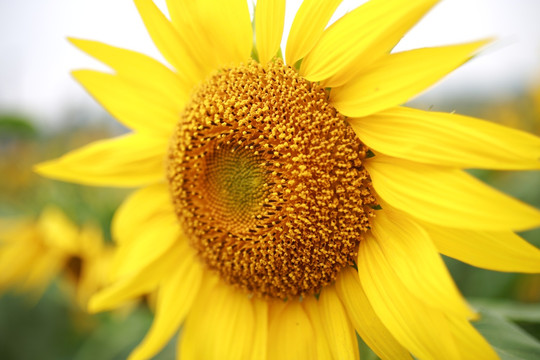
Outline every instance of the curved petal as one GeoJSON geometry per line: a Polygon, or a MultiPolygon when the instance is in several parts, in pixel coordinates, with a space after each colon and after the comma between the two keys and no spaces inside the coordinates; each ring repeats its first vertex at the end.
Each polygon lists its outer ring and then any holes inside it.
{"type": "Polygon", "coordinates": [[[42,212],[37,222],[37,228],[39,232],[41,240],[47,249],[53,249],[59,251],[67,256],[72,256],[79,255],[81,246],[79,235],[79,228],[58,208],[54,206],[47,206],[42,212]]]}
{"type": "Polygon", "coordinates": [[[177,218],[174,212],[155,214],[146,221],[141,223],[132,222],[131,239],[118,246],[114,255],[114,260],[111,265],[109,271],[109,278],[112,280],[117,280],[137,272],[165,254],[178,239],[181,233],[177,218]]]}
{"type": "Polygon", "coordinates": [[[256,42],[258,53],[259,61],[261,64],[265,64],[271,60],[277,53],[279,49],[282,35],[285,17],[285,0],[259,0],[256,5],[255,14],[255,28],[256,42]]]}
{"type": "Polygon", "coordinates": [[[247,294],[224,283],[218,283],[207,293],[208,298],[204,298],[202,294],[197,296],[197,302],[202,301],[195,305],[194,312],[189,314],[183,331],[181,347],[181,358],[191,359],[222,360],[225,353],[228,359],[248,359],[251,353],[254,336],[255,322],[253,302],[248,298],[247,294]]]}
{"type": "Polygon", "coordinates": [[[315,359],[321,360],[332,359],[332,357],[328,341],[327,340],[322,321],[321,316],[321,307],[319,301],[313,296],[309,296],[304,298],[302,302],[304,308],[309,318],[313,328],[315,339],[314,344],[316,348],[317,357],[315,359]]]}
{"type": "Polygon", "coordinates": [[[417,358],[438,360],[447,359],[459,359],[459,354],[452,336],[449,325],[444,313],[429,306],[422,302],[404,286],[393,268],[393,264],[389,263],[378,241],[373,236],[369,236],[360,243],[358,261],[358,272],[362,286],[374,310],[385,326],[397,340],[417,358]]]}
{"type": "Polygon", "coordinates": [[[320,40],[302,62],[300,70],[300,74],[309,80],[315,82],[324,80],[324,87],[335,87],[343,84],[392,49],[409,29],[433,6],[439,1],[437,0],[413,0],[409,1],[395,0],[371,0],[341,18],[324,32],[320,40]]]}
{"type": "Polygon", "coordinates": [[[52,281],[62,270],[68,259],[65,254],[50,249],[44,256],[41,248],[41,252],[34,257],[28,267],[23,268],[19,268],[22,272],[23,279],[16,279],[17,281],[16,286],[21,290],[27,292],[33,292],[37,297],[44,293],[47,287],[52,281]]]}
{"type": "Polygon", "coordinates": [[[296,62],[304,57],[315,45],[321,37],[328,22],[339,5],[344,0],[327,0],[323,1],[317,0],[304,0],[294,18],[288,37],[285,55],[287,64],[293,66],[296,62]]]}
{"type": "Polygon", "coordinates": [[[158,292],[155,318],[149,331],[142,343],[138,346],[130,356],[128,360],[141,360],[150,358],[160,351],[170,338],[178,329],[188,313],[195,299],[199,289],[203,270],[195,258],[195,253],[184,257],[173,272],[163,279],[158,292]]]}
{"type": "Polygon", "coordinates": [[[485,45],[488,41],[478,41],[471,43],[449,46],[418,49],[388,55],[342,86],[337,88],[333,88],[330,94],[330,99],[333,105],[343,114],[350,117],[363,117],[402,104],[437,82],[443,77],[470,59],[472,55],[481,47],[485,45]]]}
{"type": "Polygon", "coordinates": [[[95,41],[71,38],[69,38],[70,42],[81,50],[85,52],[114,69],[119,75],[153,90],[168,98],[172,103],[178,103],[181,108],[186,103],[192,88],[182,82],[178,75],[162,64],[158,61],[146,55],[133,51],[116,47],[95,41]]]}
{"type": "Polygon", "coordinates": [[[112,309],[128,301],[144,294],[147,294],[155,290],[163,278],[169,276],[186,257],[190,254],[191,250],[186,241],[179,241],[176,246],[172,246],[168,252],[131,276],[119,280],[114,282],[98,292],[90,300],[88,306],[88,311],[92,313],[112,309]]]}
{"type": "Polygon", "coordinates": [[[167,6],[174,26],[179,34],[186,43],[190,53],[204,70],[208,74],[212,71],[231,64],[248,61],[252,47],[252,31],[250,17],[246,1],[218,1],[214,0],[188,1],[166,0],[167,6]]]}
{"type": "Polygon", "coordinates": [[[277,302],[271,304],[268,342],[273,345],[269,347],[269,360],[285,360],[312,359],[317,356],[317,351],[314,346],[315,334],[311,322],[299,301],[294,299],[288,301],[284,304],[277,302]]]}
{"type": "Polygon", "coordinates": [[[159,181],[164,178],[165,170],[164,160],[169,141],[162,139],[158,139],[140,134],[129,134],[119,137],[95,142],[73,151],[57,159],[44,162],[35,166],[35,171],[42,175],[60,180],[90,185],[129,187],[145,185],[159,181]]]}
{"type": "Polygon", "coordinates": [[[540,226],[540,212],[533,208],[496,190],[489,187],[473,177],[459,170],[432,166],[385,156],[378,155],[363,163],[370,174],[375,189],[381,198],[392,206],[421,220],[438,225],[451,227],[494,231],[523,230],[540,226]]]}
{"type": "Polygon", "coordinates": [[[499,358],[496,352],[477,330],[471,325],[469,321],[452,317],[449,317],[449,322],[456,345],[461,354],[460,359],[467,360],[476,360],[480,359],[485,360],[498,360],[499,358]]]}
{"type": "Polygon", "coordinates": [[[474,266],[497,271],[532,273],[536,273],[540,272],[540,250],[529,243],[511,231],[500,232],[467,230],[463,229],[456,229],[435,225],[428,223],[422,223],[422,225],[427,231],[433,241],[439,252],[445,255],[459,260],[474,266]]]}
{"type": "Polygon", "coordinates": [[[363,118],[347,119],[362,142],[374,150],[392,156],[405,159],[413,159],[418,162],[461,168],[511,169],[517,170],[530,169],[540,169],[540,137],[486,121],[464,116],[405,108],[394,108],[363,118]]]}
{"type": "Polygon", "coordinates": [[[178,72],[178,76],[182,79],[182,83],[191,88],[203,80],[206,74],[202,68],[190,54],[189,48],[183,38],[179,36],[174,27],[153,2],[152,0],[134,0],[136,6],[149,34],[156,46],[165,58],[178,72]]]}
{"type": "Polygon", "coordinates": [[[201,68],[206,75],[219,68],[220,63],[219,56],[219,48],[216,48],[205,27],[208,26],[201,17],[197,1],[188,1],[166,0],[166,2],[171,21],[177,32],[184,42],[190,55],[201,68]]]}
{"type": "Polygon", "coordinates": [[[404,215],[386,209],[378,211],[372,225],[372,235],[387,263],[392,264],[393,269],[404,286],[421,301],[446,313],[451,313],[464,318],[475,318],[476,314],[470,309],[456,287],[445,265],[428,235],[423,228],[404,215]]]}
{"type": "Polygon", "coordinates": [[[144,226],[146,222],[150,221],[155,217],[174,213],[174,209],[167,183],[159,183],[142,188],[134,192],[127,197],[116,211],[112,220],[111,228],[112,236],[116,243],[120,245],[127,244],[140,230],[133,224],[144,226]]]}
{"type": "Polygon", "coordinates": [[[340,274],[336,280],[336,290],[345,308],[350,319],[358,333],[369,347],[383,360],[406,359],[412,359],[409,353],[393,336],[383,324],[373,309],[361,286],[357,271],[352,268],[345,268],[340,274]]]}
{"type": "Polygon", "coordinates": [[[329,285],[322,289],[319,300],[321,308],[321,315],[323,326],[333,359],[359,359],[358,346],[354,329],[340,300],[333,285],[329,285]]]}
{"type": "Polygon", "coordinates": [[[73,77],[114,117],[126,126],[141,133],[168,139],[172,134],[174,127],[179,120],[184,103],[172,101],[153,89],[129,79],[123,78],[117,75],[90,70],[79,70],[72,72],[73,77]]]}

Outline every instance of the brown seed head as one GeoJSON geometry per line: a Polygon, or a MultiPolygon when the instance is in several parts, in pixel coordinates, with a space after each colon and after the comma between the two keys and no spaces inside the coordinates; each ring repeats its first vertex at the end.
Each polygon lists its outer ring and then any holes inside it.
{"type": "Polygon", "coordinates": [[[328,102],[327,93],[321,87],[298,76],[295,70],[279,61],[263,66],[256,63],[225,69],[213,75],[197,89],[182,115],[170,145],[167,173],[175,209],[183,229],[202,259],[226,281],[254,294],[282,299],[313,294],[335,279],[338,272],[355,261],[359,243],[368,229],[376,201],[372,194],[370,179],[362,164],[368,149],[358,139],[343,117],[328,102]]]}

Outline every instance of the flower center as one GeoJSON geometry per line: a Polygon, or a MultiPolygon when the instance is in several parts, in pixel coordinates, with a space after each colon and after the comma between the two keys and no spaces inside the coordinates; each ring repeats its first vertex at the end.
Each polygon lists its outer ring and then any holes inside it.
{"type": "Polygon", "coordinates": [[[334,280],[341,269],[354,263],[359,243],[368,229],[376,201],[372,194],[370,177],[362,164],[368,148],[361,143],[343,117],[328,102],[328,96],[323,88],[298,76],[295,70],[278,61],[264,66],[254,62],[218,72],[197,88],[181,117],[170,145],[167,175],[176,212],[184,231],[201,258],[226,281],[257,295],[282,299],[313,294],[334,280]]]}

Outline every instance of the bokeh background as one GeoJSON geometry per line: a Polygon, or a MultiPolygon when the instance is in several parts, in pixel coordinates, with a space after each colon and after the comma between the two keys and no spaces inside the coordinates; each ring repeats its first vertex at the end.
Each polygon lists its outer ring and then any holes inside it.
{"type": "MultiPolygon", "coordinates": [[[[87,187],[43,179],[32,172],[33,164],[59,155],[95,140],[114,136],[127,131],[105,112],[69,75],[70,70],[82,68],[107,69],[73,47],[65,40],[68,36],[98,40],[142,52],[162,59],[150,40],[131,0],[1,0],[0,5],[0,219],[0,227],[15,218],[36,219],[47,205],[53,204],[62,209],[75,224],[95,223],[102,229],[105,242],[111,242],[109,227],[114,211],[130,190],[124,189],[87,187]]],[[[475,116],[540,135],[540,26],[538,22],[540,2],[536,0],[444,0],[401,41],[396,50],[455,43],[489,37],[497,39],[486,51],[456,71],[426,93],[411,101],[409,106],[475,116]]],[[[146,299],[123,310],[90,316],[67,295],[62,280],[58,279],[50,284],[42,295],[1,288],[0,301],[0,359],[124,359],[143,336],[152,321],[151,299],[146,299]]],[[[492,342],[501,334],[489,332],[498,326],[521,340],[522,356],[513,354],[508,359],[527,358],[540,349],[533,344],[540,338],[540,275],[497,273],[474,268],[450,259],[445,259],[461,291],[488,314],[478,326],[492,342]]],[[[497,188],[540,208],[540,171],[502,172],[472,170],[473,174],[497,188]]],[[[334,20],[364,1],[343,1],[334,20]]],[[[300,1],[288,1],[286,27],[289,27],[300,1]]],[[[540,247],[540,229],[521,234],[529,241],[540,247]]],[[[162,359],[174,358],[174,339],[157,358],[162,359]]],[[[165,10],[165,0],[155,0],[156,4],[165,10]]]]}

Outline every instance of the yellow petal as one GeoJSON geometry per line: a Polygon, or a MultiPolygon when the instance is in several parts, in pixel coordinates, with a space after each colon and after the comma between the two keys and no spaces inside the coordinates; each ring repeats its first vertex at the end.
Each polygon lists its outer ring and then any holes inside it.
{"type": "Polygon", "coordinates": [[[148,294],[156,289],[162,279],[174,271],[186,256],[192,251],[186,240],[176,242],[178,246],[174,246],[161,257],[155,260],[147,266],[131,276],[119,280],[106,287],[94,295],[89,301],[88,310],[93,313],[106,310],[112,309],[128,301],[144,294],[148,294]]]}
{"type": "Polygon", "coordinates": [[[500,358],[495,351],[476,329],[467,321],[459,318],[449,317],[449,321],[456,345],[461,354],[460,359],[467,360],[497,360],[500,358]]]}
{"type": "Polygon", "coordinates": [[[268,360],[285,360],[312,359],[317,356],[316,349],[314,345],[315,335],[311,322],[299,301],[294,299],[288,301],[284,304],[271,304],[269,332],[268,341],[270,345],[268,360]]]}
{"type": "Polygon", "coordinates": [[[336,290],[345,308],[350,319],[358,333],[369,347],[382,359],[412,359],[409,353],[393,336],[383,324],[373,309],[362,288],[359,280],[357,271],[352,268],[343,269],[336,280],[336,290]]]}
{"type": "Polygon", "coordinates": [[[406,108],[394,108],[363,118],[347,119],[362,142],[372,149],[390,156],[407,159],[413,159],[418,162],[462,168],[511,169],[520,170],[525,169],[540,168],[540,138],[524,132],[481,120],[459,115],[424,111],[406,108]]]}
{"type": "Polygon", "coordinates": [[[259,61],[261,64],[265,64],[271,60],[277,53],[279,49],[283,30],[285,15],[285,0],[259,0],[256,5],[255,14],[255,28],[256,42],[258,53],[259,61]]]}
{"type": "Polygon", "coordinates": [[[40,236],[35,226],[32,222],[23,220],[11,225],[9,229],[4,228],[0,228],[2,235],[2,240],[0,243],[0,292],[3,292],[9,288],[19,283],[23,282],[28,275],[29,271],[35,263],[37,258],[44,257],[40,236]]]}
{"type": "Polygon", "coordinates": [[[213,302],[218,281],[218,277],[209,272],[203,272],[203,277],[201,282],[199,291],[188,314],[181,331],[178,342],[178,351],[177,359],[186,360],[204,360],[208,358],[207,353],[210,349],[206,344],[211,340],[205,335],[208,328],[214,325],[208,322],[207,317],[208,314],[207,309],[214,306],[213,302]]]}
{"type": "Polygon", "coordinates": [[[315,339],[314,346],[315,344],[317,356],[316,359],[321,360],[331,359],[332,356],[321,317],[321,306],[318,300],[313,296],[309,296],[303,299],[302,304],[309,318],[313,328],[315,339]]]}
{"type": "Polygon", "coordinates": [[[155,216],[165,215],[170,213],[174,213],[174,209],[172,205],[169,189],[167,183],[159,183],[142,188],[134,192],[123,202],[115,213],[112,220],[111,229],[113,239],[117,244],[122,245],[128,243],[137,234],[138,230],[134,224],[144,224],[155,216]]]}
{"type": "Polygon", "coordinates": [[[177,71],[182,83],[191,88],[200,82],[206,74],[196,60],[191,55],[184,39],[178,34],[173,26],[170,22],[153,2],[152,0],[134,0],[136,6],[149,34],[156,46],[165,58],[177,71]]]}
{"type": "Polygon", "coordinates": [[[95,223],[91,222],[87,222],[81,226],[78,240],[81,254],[85,256],[91,257],[100,254],[103,250],[104,245],[103,234],[100,226],[95,223]]]}
{"type": "Polygon", "coordinates": [[[222,64],[233,65],[249,61],[253,44],[253,33],[247,0],[241,0],[220,1],[212,0],[201,0],[198,4],[201,21],[208,25],[204,28],[208,33],[208,37],[214,40],[215,52],[219,55],[222,64]]]}
{"type": "Polygon", "coordinates": [[[536,273],[540,272],[540,250],[529,243],[511,231],[500,232],[467,230],[463,229],[455,229],[422,222],[422,226],[426,229],[438,250],[443,254],[474,266],[497,271],[513,272],[536,273]]]}
{"type": "Polygon", "coordinates": [[[367,238],[360,242],[358,261],[358,272],[362,286],[374,310],[385,326],[397,340],[417,358],[428,360],[458,359],[459,355],[452,336],[449,325],[443,312],[426,305],[426,303],[422,302],[403,285],[393,267],[384,254],[379,242],[369,235],[367,238]]]}
{"type": "Polygon", "coordinates": [[[140,84],[157,92],[162,96],[167,97],[172,103],[178,103],[179,107],[182,107],[188,99],[191,89],[188,84],[183,84],[179,76],[164,65],[148,56],[137,52],[108,45],[100,42],[80,39],[70,38],[69,41],[83,51],[106,64],[116,71],[121,76],[140,84]]]}
{"type": "Polygon", "coordinates": [[[145,136],[141,134],[130,134],[112,139],[97,141],[64,155],[58,159],[47,161],[37,165],[35,171],[42,175],[64,181],[69,181],[86,185],[94,185],[128,187],[145,185],[163,180],[165,171],[164,160],[168,144],[167,140],[145,136]]]}
{"type": "Polygon", "coordinates": [[[373,241],[376,241],[387,263],[392,264],[393,269],[404,286],[421,301],[446,313],[451,313],[464,318],[472,318],[476,317],[459,293],[445,265],[425,230],[403,214],[385,209],[378,211],[372,225],[372,231],[373,241]]]}
{"type": "Polygon", "coordinates": [[[213,341],[213,349],[212,356],[207,359],[221,360],[225,353],[230,360],[248,358],[251,353],[253,339],[254,323],[254,316],[253,303],[244,292],[235,289],[228,285],[223,284],[222,293],[216,294],[215,305],[212,310],[209,310],[211,320],[210,324],[213,324],[213,331],[207,334],[213,341]]]}
{"type": "Polygon", "coordinates": [[[86,254],[82,261],[83,262],[80,276],[78,280],[76,292],[76,299],[81,309],[86,309],[90,298],[94,294],[106,284],[107,274],[110,262],[113,254],[113,250],[112,246],[103,246],[103,239],[100,231],[96,231],[94,235],[88,234],[84,236],[95,236],[95,242],[99,241],[99,250],[97,250],[98,246],[96,246],[96,251],[91,254],[86,254]]]}
{"type": "Polygon", "coordinates": [[[75,79],[114,117],[126,126],[138,132],[169,139],[175,126],[179,120],[179,115],[184,105],[179,102],[174,102],[152,88],[119,76],[91,70],[79,70],[71,73],[75,79]]]}
{"type": "Polygon", "coordinates": [[[414,0],[410,1],[396,0],[371,0],[343,17],[327,29],[320,40],[302,62],[300,74],[311,81],[320,81],[325,80],[324,87],[335,87],[343,84],[392,49],[403,36],[438,0],[414,0]]]}
{"type": "Polygon", "coordinates": [[[197,303],[200,299],[203,303],[194,305],[194,313],[189,315],[185,327],[181,346],[186,348],[181,351],[181,359],[186,354],[187,359],[194,358],[209,360],[222,360],[225,354],[227,359],[236,360],[249,359],[252,349],[255,324],[253,303],[246,293],[223,283],[219,283],[208,293],[209,299],[202,299],[202,295],[197,295],[197,303]],[[187,340],[193,344],[186,344],[187,340]]]}
{"type": "Polygon", "coordinates": [[[40,237],[46,247],[58,250],[68,256],[72,256],[79,255],[80,251],[79,234],[79,229],[61,210],[53,206],[47,206],[42,212],[37,225],[40,233],[40,237]]]}
{"type": "Polygon", "coordinates": [[[34,294],[39,295],[45,291],[47,287],[52,281],[56,275],[60,273],[67,260],[65,254],[49,249],[44,255],[42,250],[40,255],[36,256],[30,266],[23,269],[25,273],[24,277],[18,285],[22,291],[29,292],[34,292],[34,294]]]}
{"type": "Polygon", "coordinates": [[[487,41],[479,41],[471,43],[439,47],[418,49],[389,55],[381,59],[345,84],[338,88],[332,89],[330,96],[332,104],[343,114],[350,117],[363,117],[402,104],[429,87],[453,70],[471,58],[472,54],[487,43],[487,41]]]}
{"type": "Polygon", "coordinates": [[[148,359],[155,355],[167,342],[170,338],[178,329],[188,313],[198,292],[202,276],[202,269],[195,258],[196,254],[194,252],[184,257],[173,272],[163,280],[159,288],[158,292],[155,318],[149,331],[142,343],[138,346],[130,356],[128,360],[135,360],[148,359]]]}
{"type": "Polygon", "coordinates": [[[200,13],[199,2],[193,1],[166,0],[168,11],[170,15],[171,21],[177,32],[184,42],[190,55],[206,75],[214,70],[219,68],[221,64],[219,50],[215,47],[213,39],[209,37],[209,31],[206,30],[210,25],[205,22],[204,15],[200,13]]]}
{"type": "Polygon", "coordinates": [[[293,65],[299,60],[303,58],[315,45],[321,37],[325,28],[336,9],[343,0],[327,0],[323,1],[317,0],[304,0],[296,14],[289,33],[285,54],[287,64],[293,65]]]}
{"type": "Polygon", "coordinates": [[[364,163],[372,179],[374,187],[380,197],[392,206],[426,222],[451,227],[494,231],[523,230],[540,226],[540,212],[533,208],[496,190],[489,187],[473,177],[459,170],[427,165],[381,155],[377,155],[364,163]]]}
{"type": "Polygon", "coordinates": [[[153,214],[147,221],[140,223],[132,223],[131,239],[118,246],[115,253],[114,260],[111,265],[109,279],[114,280],[121,279],[122,277],[129,276],[137,272],[165,254],[178,239],[180,235],[180,228],[175,212],[153,214]]]}
{"type": "Polygon", "coordinates": [[[354,329],[340,300],[333,285],[329,285],[322,289],[319,300],[321,308],[321,316],[324,330],[333,358],[338,359],[359,359],[358,346],[354,329]]]}
{"type": "Polygon", "coordinates": [[[254,311],[255,318],[253,340],[253,345],[252,354],[250,358],[255,359],[266,360],[268,351],[268,303],[265,299],[261,299],[256,297],[252,299],[254,311]]]}

